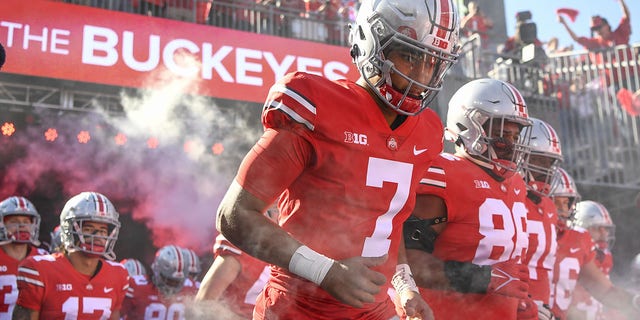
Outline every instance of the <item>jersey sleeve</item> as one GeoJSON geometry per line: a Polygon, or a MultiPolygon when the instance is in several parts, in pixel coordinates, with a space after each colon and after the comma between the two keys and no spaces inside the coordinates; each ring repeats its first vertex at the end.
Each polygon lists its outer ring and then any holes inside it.
{"type": "Polygon", "coordinates": [[[37,264],[33,256],[26,259],[19,265],[18,270],[17,282],[19,293],[17,304],[25,308],[40,312],[45,290],[45,281],[43,275],[37,267],[37,264]]]}
{"type": "Polygon", "coordinates": [[[290,185],[301,173],[310,161],[312,150],[311,146],[305,139],[291,131],[285,129],[279,130],[267,129],[243,160],[236,176],[236,181],[248,192],[267,203],[272,203],[286,187],[290,185]]]}
{"type": "Polygon", "coordinates": [[[111,266],[114,271],[114,283],[119,285],[116,287],[119,288],[119,293],[113,304],[113,310],[121,310],[122,308],[123,302],[128,291],[130,284],[129,285],[130,280],[128,272],[122,264],[115,262],[108,261],[104,261],[111,266]]]}
{"type": "Polygon", "coordinates": [[[213,251],[214,257],[221,256],[238,256],[242,254],[242,251],[229,242],[224,236],[220,234],[216,238],[215,245],[214,243],[213,251]]]}

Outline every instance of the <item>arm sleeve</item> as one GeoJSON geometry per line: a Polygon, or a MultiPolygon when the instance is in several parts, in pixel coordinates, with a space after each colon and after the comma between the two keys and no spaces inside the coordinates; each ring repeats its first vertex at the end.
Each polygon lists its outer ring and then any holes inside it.
{"type": "Polygon", "coordinates": [[[43,280],[39,270],[35,268],[34,262],[31,258],[27,258],[19,267],[18,272],[17,282],[19,293],[17,305],[33,310],[40,311],[44,295],[45,285],[45,281],[43,280]]]}
{"type": "Polygon", "coordinates": [[[239,184],[249,192],[258,198],[268,203],[273,202],[285,188],[291,184],[311,162],[312,148],[310,143],[300,135],[289,129],[266,129],[262,136],[245,157],[240,166],[236,179],[239,184]]]}

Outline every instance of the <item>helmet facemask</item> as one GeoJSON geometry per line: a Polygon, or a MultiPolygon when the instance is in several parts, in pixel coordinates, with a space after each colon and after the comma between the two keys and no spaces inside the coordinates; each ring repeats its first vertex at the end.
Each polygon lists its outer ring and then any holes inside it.
{"type": "Polygon", "coordinates": [[[73,239],[73,245],[67,245],[66,249],[70,252],[75,251],[80,251],[92,255],[101,256],[111,260],[115,259],[114,247],[118,237],[120,224],[114,224],[100,220],[86,219],[77,219],[69,222],[70,228],[70,232],[69,237],[73,239]],[[96,229],[91,232],[84,232],[83,229],[87,221],[106,224],[108,230],[106,235],[98,235],[99,229],[96,229]]]}
{"type": "Polygon", "coordinates": [[[358,70],[370,89],[390,108],[403,115],[415,115],[424,110],[442,88],[443,79],[448,69],[458,60],[458,14],[451,0],[445,0],[417,2],[413,0],[382,0],[374,2],[364,2],[359,11],[355,24],[351,25],[350,38],[352,56],[358,70]],[[429,78],[420,74],[421,79],[413,78],[414,74],[405,74],[388,58],[395,50],[422,61],[421,66],[427,65],[432,73],[429,78]],[[393,83],[392,77],[401,82],[406,82],[406,86],[399,87],[399,83],[393,83]]]}
{"type": "Polygon", "coordinates": [[[37,246],[41,245],[39,239],[38,241],[41,218],[34,206],[30,201],[23,197],[14,196],[6,199],[0,202],[0,244],[15,243],[26,243],[37,246]],[[22,218],[9,218],[13,216],[19,216],[28,218],[31,221],[26,224],[22,218]]]}
{"type": "Polygon", "coordinates": [[[568,201],[567,210],[561,209],[556,203],[556,207],[558,212],[558,222],[557,226],[561,232],[568,228],[571,228],[576,214],[576,204],[581,201],[581,195],[578,193],[576,185],[572,177],[562,168],[558,168],[554,176],[554,181],[552,184],[554,187],[551,192],[550,197],[554,198],[554,203],[556,198],[565,197],[568,201]]]}
{"type": "Polygon", "coordinates": [[[541,196],[549,196],[557,186],[558,181],[554,178],[557,170],[562,160],[560,159],[536,153],[532,151],[528,161],[525,165],[525,178],[528,182],[528,189],[541,196]]]}
{"type": "Polygon", "coordinates": [[[522,119],[505,116],[496,117],[479,109],[469,109],[466,116],[474,126],[473,130],[479,132],[475,141],[469,141],[466,144],[463,137],[466,130],[459,128],[462,133],[459,137],[460,141],[459,145],[463,148],[466,153],[481,161],[497,175],[504,178],[510,177],[521,169],[524,162],[528,161],[529,151],[527,130],[523,130],[522,119]],[[508,137],[504,136],[506,129],[505,124],[512,123],[520,127],[520,134],[516,137],[508,137]]]}
{"type": "Polygon", "coordinates": [[[151,266],[153,274],[152,280],[157,289],[164,295],[167,296],[174,295],[182,290],[188,271],[188,262],[184,255],[182,248],[174,245],[168,245],[158,250],[154,261],[151,266]]]}

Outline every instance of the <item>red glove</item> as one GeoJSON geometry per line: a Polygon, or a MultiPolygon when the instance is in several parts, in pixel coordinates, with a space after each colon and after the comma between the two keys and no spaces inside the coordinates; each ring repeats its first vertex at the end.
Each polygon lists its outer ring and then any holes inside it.
{"type": "Polygon", "coordinates": [[[538,311],[538,307],[532,299],[527,297],[526,299],[521,299],[518,304],[517,316],[516,320],[538,320],[539,318],[538,311]]]}
{"type": "Polygon", "coordinates": [[[529,286],[528,284],[529,278],[528,267],[525,265],[514,260],[509,260],[491,265],[491,278],[486,292],[522,299],[527,299],[529,286]]]}

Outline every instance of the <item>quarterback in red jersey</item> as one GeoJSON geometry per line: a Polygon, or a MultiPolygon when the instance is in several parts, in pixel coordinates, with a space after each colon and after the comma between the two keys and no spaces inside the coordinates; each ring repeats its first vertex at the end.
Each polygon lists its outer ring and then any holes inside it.
{"type": "Polygon", "coordinates": [[[104,195],[94,192],[84,192],[68,200],[60,214],[61,237],[63,252],[47,255],[33,256],[23,261],[18,268],[18,279],[19,295],[12,319],[88,319],[115,320],[120,319],[120,310],[128,284],[128,272],[120,263],[109,261],[115,258],[113,250],[120,229],[119,215],[113,205],[104,195]]]}
{"type": "Polygon", "coordinates": [[[557,234],[556,227],[558,218],[556,206],[550,196],[554,186],[556,170],[563,159],[559,138],[555,130],[547,123],[539,119],[531,118],[533,124],[530,128],[531,132],[529,141],[530,151],[530,157],[523,170],[528,189],[527,194],[527,232],[529,236],[529,245],[524,261],[529,266],[529,294],[537,305],[540,313],[539,319],[548,319],[552,318],[551,307],[551,287],[550,276],[554,265],[557,246],[557,234]]]}
{"type": "Polygon", "coordinates": [[[455,155],[444,153],[431,164],[420,182],[416,207],[412,217],[403,225],[409,263],[423,295],[432,308],[436,319],[515,319],[525,314],[537,318],[536,304],[527,300],[528,268],[522,263],[528,243],[526,229],[526,185],[518,171],[528,155],[528,130],[523,129],[531,125],[524,99],[516,88],[503,81],[491,79],[477,79],[461,87],[450,99],[445,136],[457,145],[455,155]]]}
{"type": "Polygon", "coordinates": [[[151,281],[144,275],[132,276],[123,306],[123,315],[125,319],[138,320],[169,319],[185,319],[185,301],[189,295],[183,293],[185,280],[187,276],[188,263],[183,248],[173,245],[168,245],[158,249],[151,267],[151,281]]]}
{"type": "Polygon", "coordinates": [[[585,206],[585,201],[576,202],[579,198],[573,179],[565,170],[559,169],[557,177],[559,181],[558,186],[552,195],[557,208],[558,216],[558,246],[552,281],[553,295],[553,304],[552,311],[557,319],[563,320],[572,318],[568,313],[576,285],[580,284],[600,302],[606,306],[620,311],[634,319],[640,318],[640,295],[634,295],[624,289],[614,286],[608,278],[597,266],[595,262],[595,245],[586,229],[579,226],[569,227],[573,222],[574,216],[578,214],[593,214],[592,210],[602,210],[603,206],[595,206],[589,205],[590,201],[585,206]]]}
{"type": "Polygon", "coordinates": [[[30,201],[23,197],[17,196],[12,196],[0,202],[0,288],[2,288],[0,296],[0,319],[10,319],[18,297],[17,276],[19,263],[29,256],[48,254],[45,250],[37,248],[40,243],[38,239],[40,220],[40,216],[35,207],[30,201]]]}
{"type": "Polygon", "coordinates": [[[352,57],[361,76],[357,82],[346,80],[333,81],[307,73],[297,72],[285,76],[272,87],[265,103],[262,118],[265,132],[244,159],[218,210],[216,227],[232,243],[244,252],[273,265],[270,278],[256,305],[254,319],[292,318],[299,319],[389,319],[395,315],[394,305],[385,291],[394,273],[400,275],[394,283],[404,286],[400,292],[411,315],[430,317],[430,309],[411,285],[405,266],[398,258],[401,250],[402,224],[410,214],[415,203],[415,190],[421,174],[443,149],[442,124],[435,111],[426,108],[441,88],[445,73],[457,59],[458,43],[458,16],[452,0],[367,0],[362,3],[350,35],[352,57]],[[261,214],[278,198],[280,217],[277,225],[261,214]]]}

